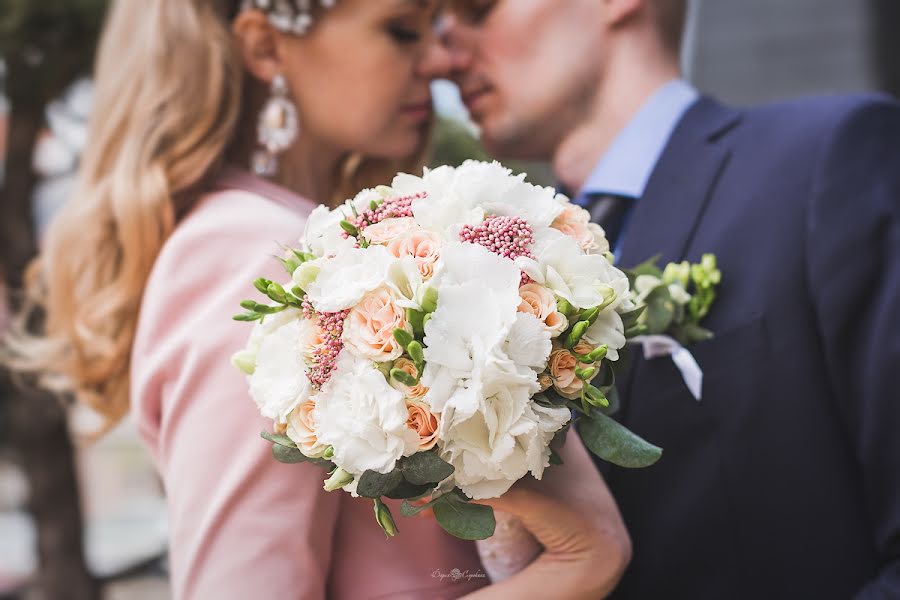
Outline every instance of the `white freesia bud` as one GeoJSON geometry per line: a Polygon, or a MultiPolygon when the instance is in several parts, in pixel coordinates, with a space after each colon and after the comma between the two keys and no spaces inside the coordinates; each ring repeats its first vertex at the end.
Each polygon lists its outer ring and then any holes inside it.
{"type": "Polygon", "coordinates": [[[247,375],[252,375],[256,367],[256,352],[249,350],[243,350],[235,353],[231,359],[232,365],[234,366],[247,375]]]}
{"type": "Polygon", "coordinates": [[[673,283],[668,286],[668,289],[673,301],[681,305],[685,305],[689,303],[691,299],[691,295],[680,285],[676,283],[673,283]]]}
{"type": "Polygon", "coordinates": [[[292,279],[297,286],[305,290],[313,283],[314,283],[320,272],[323,259],[318,259],[306,262],[302,264],[296,269],[292,275],[292,279]]]}
{"type": "Polygon", "coordinates": [[[330,492],[342,488],[350,483],[354,480],[354,476],[338,466],[324,484],[324,490],[330,492]]]}

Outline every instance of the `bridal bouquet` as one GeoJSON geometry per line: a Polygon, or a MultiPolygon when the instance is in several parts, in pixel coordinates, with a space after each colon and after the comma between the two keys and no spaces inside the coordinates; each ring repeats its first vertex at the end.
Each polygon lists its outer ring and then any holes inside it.
{"type": "Polygon", "coordinates": [[[282,462],[311,462],[326,468],[325,490],[341,490],[374,500],[377,521],[390,537],[398,529],[383,498],[403,499],[402,512],[405,517],[430,507],[442,528],[464,540],[491,537],[495,523],[491,509],[468,500],[498,497],[526,474],[538,478],[556,459],[551,443],[576,417],[585,446],[602,458],[629,467],[649,466],[662,452],[605,415],[614,387],[612,366],[630,335],[646,330],[644,309],[635,304],[628,275],[613,266],[602,228],[590,223],[588,213],[551,188],[533,186],[500,165],[470,161],[458,168],[427,169],[422,177],[399,174],[390,186],[364,191],[333,211],[321,206],[310,215],[302,242],[281,259],[291,279],[287,283],[260,279],[254,285],[266,298],[265,302],[245,301],[236,319],[256,323],[246,348],[234,356],[234,364],[246,373],[250,392],[262,415],[274,421],[274,433],[263,432],[282,462]]]}

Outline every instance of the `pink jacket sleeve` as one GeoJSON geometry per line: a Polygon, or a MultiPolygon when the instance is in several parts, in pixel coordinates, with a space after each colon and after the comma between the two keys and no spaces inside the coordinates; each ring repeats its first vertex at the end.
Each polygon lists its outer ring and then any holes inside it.
{"type": "Polygon", "coordinates": [[[180,225],[159,256],[146,289],[132,357],[132,399],[135,419],[163,478],[169,505],[172,583],[174,598],[234,600],[280,597],[325,598],[340,495],[323,492],[324,470],[310,465],[281,465],[272,458],[269,443],[259,437],[259,432],[272,426],[260,416],[248,394],[245,379],[230,363],[230,356],[245,345],[251,326],[231,320],[243,299],[258,298],[251,281],[262,275],[281,282],[290,279],[272,255],[280,254],[279,243],[294,244],[303,232],[303,216],[247,192],[229,191],[212,194],[180,225]]]}

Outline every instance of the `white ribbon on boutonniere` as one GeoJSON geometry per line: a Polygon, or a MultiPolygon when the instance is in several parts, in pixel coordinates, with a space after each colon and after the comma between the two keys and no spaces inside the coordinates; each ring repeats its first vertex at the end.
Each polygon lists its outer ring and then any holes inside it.
{"type": "Polygon", "coordinates": [[[691,352],[672,337],[661,335],[645,335],[632,338],[629,343],[638,344],[642,346],[645,359],[649,359],[670,356],[673,362],[680,372],[688,389],[697,401],[701,402],[703,374],[702,370],[691,352]]]}

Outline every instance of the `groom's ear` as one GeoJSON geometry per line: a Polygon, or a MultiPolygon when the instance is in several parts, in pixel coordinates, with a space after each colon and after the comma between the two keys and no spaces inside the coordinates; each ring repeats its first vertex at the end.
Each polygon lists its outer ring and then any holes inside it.
{"type": "Polygon", "coordinates": [[[279,73],[283,72],[283,67],[279,49],[279,33],[270,23],[266,15],[257,10],[241,11],[232,24],[232,32],[243,63],[248,72],[258,79],[265,83],[269,83],[279,73]]]}

